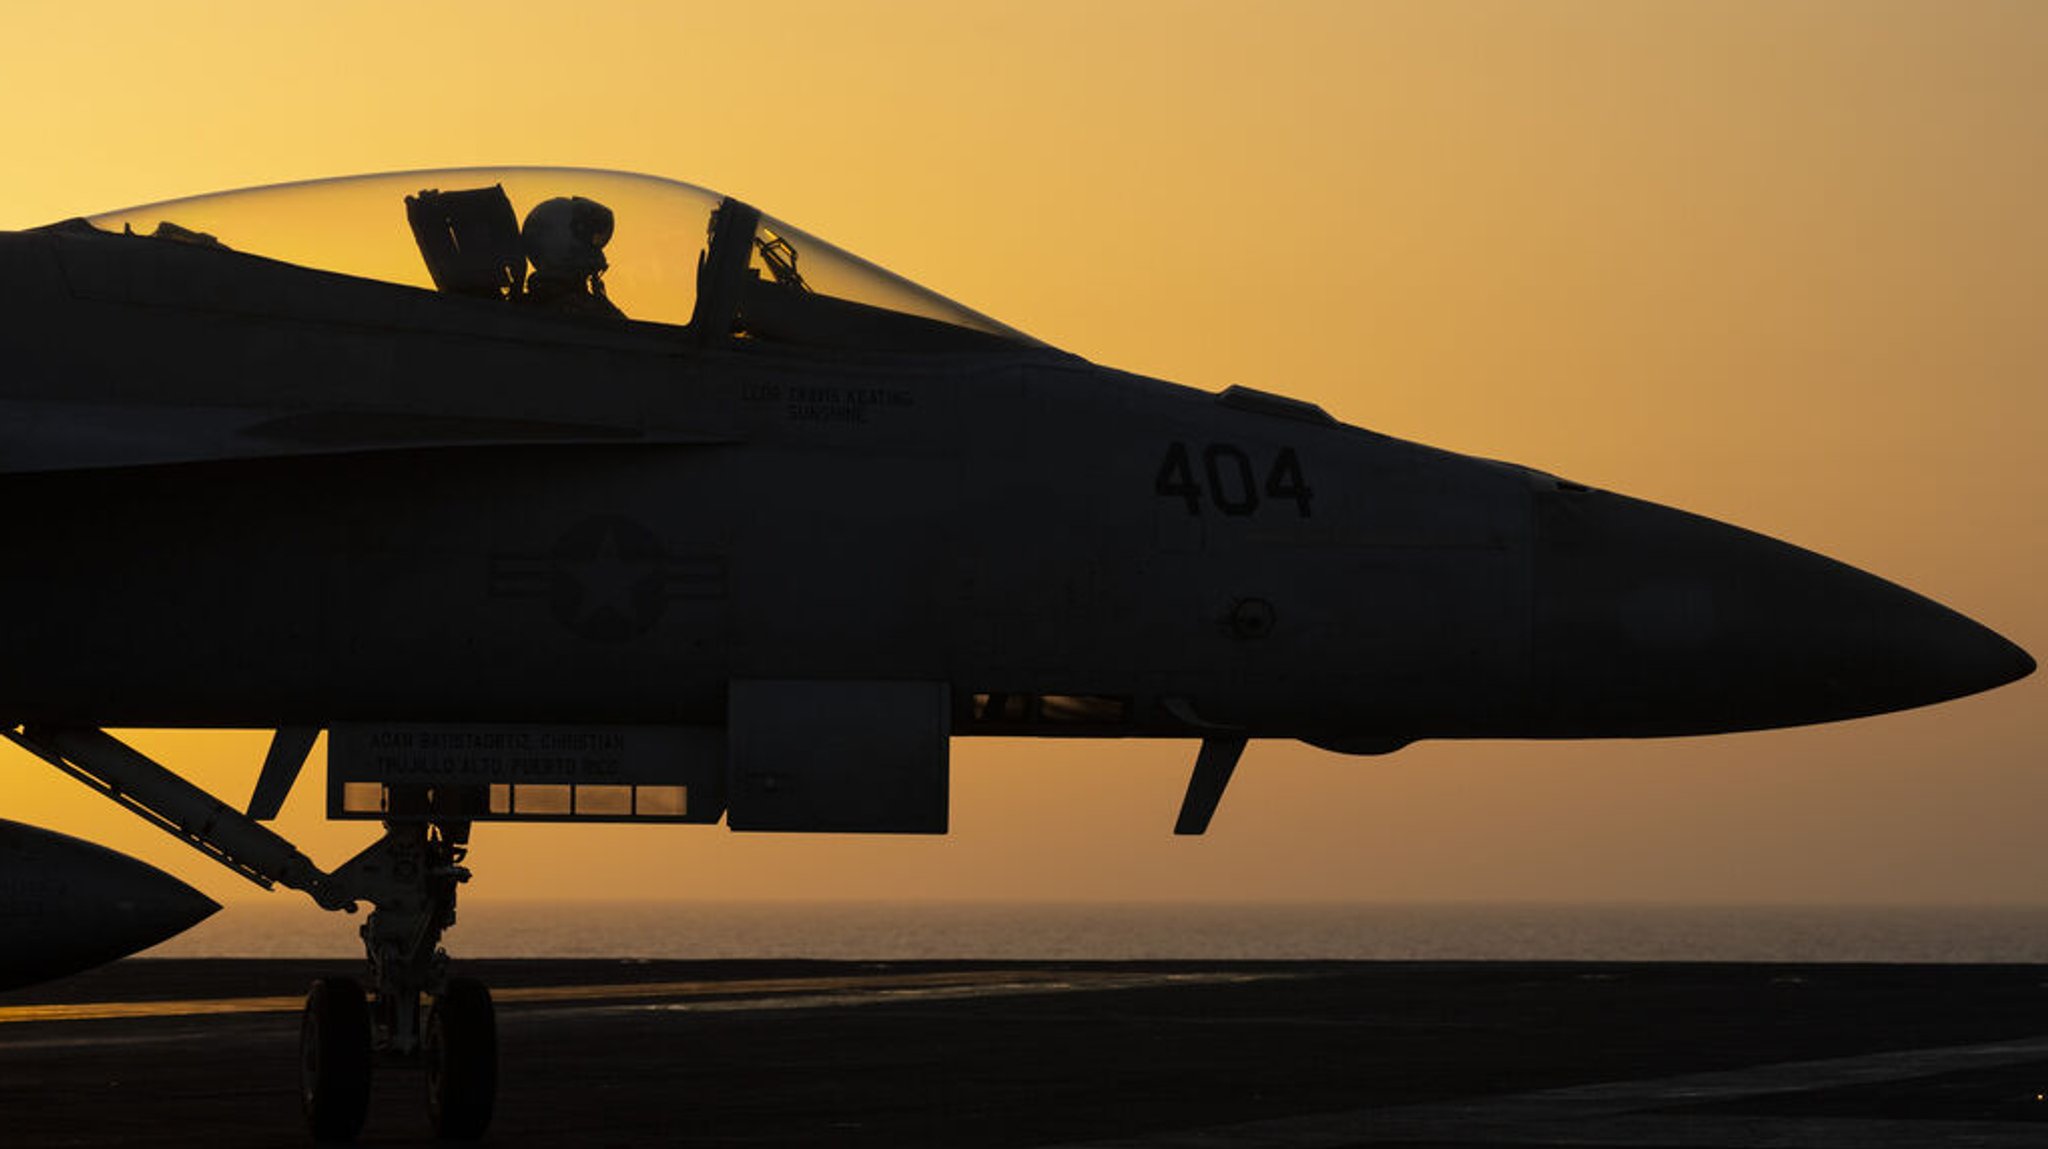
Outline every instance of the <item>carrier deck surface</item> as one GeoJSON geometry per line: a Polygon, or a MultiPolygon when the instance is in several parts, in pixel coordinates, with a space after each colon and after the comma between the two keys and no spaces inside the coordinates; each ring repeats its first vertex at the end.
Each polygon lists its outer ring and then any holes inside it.
{"type": "MultiPolygon", "coordinates": [[[[1186,1149],[1379,1146],[2034,1146],[2048,1143],[2048,969],[2032,966],[1494,963],[976,963],[626,962],[471,961],[498,993],[502,1092],[486,1145],[1109,1146],[1186,1149]]],[[[279,1146],[305,1142],[296,1108],[297,1009],[311,978],[347,970],[331,962],[134,959],[62,982],[0,996],[0,1125],[9,1146],[279,1146]]],[[[428,1144],[416,1068],[380,1067],[364,1145],[428,1144]]]]}

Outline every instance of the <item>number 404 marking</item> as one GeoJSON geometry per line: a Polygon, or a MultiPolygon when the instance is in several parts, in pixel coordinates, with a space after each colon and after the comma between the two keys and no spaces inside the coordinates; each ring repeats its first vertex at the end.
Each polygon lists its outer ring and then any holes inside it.
{"type": "Polygon", "coordinates": [[[1293,502],[1301,518],[1310,517],[1313,492],[1305,480],[1295,450],[1282,447],[1267,469],[1263,486],[1256,483],[1253,458],[1244,450],[1230,443],[1212,443],[1201,448],[1201,472],[1198,478],[1187,443],[1172,442],[1156,476],[1155,491],[1158,495],[1182,499],[1191,515],[1199,515],[1205,494],[1209,502],[1226,515],[1247,516],[1257,512],[1261,498],[1293,502]]]}

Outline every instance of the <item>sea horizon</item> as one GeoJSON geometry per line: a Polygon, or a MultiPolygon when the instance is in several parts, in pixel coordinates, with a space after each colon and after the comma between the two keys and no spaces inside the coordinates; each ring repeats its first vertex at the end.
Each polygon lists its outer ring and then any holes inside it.
{"type": "MultiPolygon", "coordinates": [[[[1534,903],[778,901],[533,901],[466,903],[444,944],[456,958],[943,960],[1484,960],[1986,963],[2048,963],[2048,905],[1716,905],[1637,903],[1534,903]]],[[[361,958],[357,916],[342,918],[282,895],[275,902],[233,902],[200,926],[143,953],[143,958],[361,958]]]]}

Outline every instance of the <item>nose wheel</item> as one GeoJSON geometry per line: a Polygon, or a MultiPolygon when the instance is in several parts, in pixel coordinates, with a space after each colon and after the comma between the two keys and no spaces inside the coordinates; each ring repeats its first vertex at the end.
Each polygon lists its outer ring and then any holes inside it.
{"type": "Polygon", "coordinates": [[[319,1142],[345,1142],[354,1140],[364,1124],[368,1106],[372,1067],[372,1033],[369,1009],[361,986],[351,978],[316,980],[309,991],[302,1016],[300,1075],[302,1105],[310,1133],[319,1142]]]}
{"type": "Polygon", "coordinates": [[[492,1117],[497,1083],[497,1054],[494,1009],[489,991],[479,980],[453,977],[428,1009],[422,1047],[430,1121],[436,1137],[471,1141],[482,1136],[492,1117]]]}
{"type": "MultiPolygon", "coordinates": [[[[497,1048],[494,1006],[487,986],[473,978],[452,978],[426,1010],[419,1055],[424,1074],[430,1127],[439,1140],[480,1140],[494,1113],[497,1079],[497,1048]]],[[[350,1143],[359,1136],[367,1115],[374,1064],[371,1013],[363,988],[351,978],[318,979],[310,989],[302,1017],[300,1076],[302,1106],[310,1134],[319,1143],[350,1143]]]]}

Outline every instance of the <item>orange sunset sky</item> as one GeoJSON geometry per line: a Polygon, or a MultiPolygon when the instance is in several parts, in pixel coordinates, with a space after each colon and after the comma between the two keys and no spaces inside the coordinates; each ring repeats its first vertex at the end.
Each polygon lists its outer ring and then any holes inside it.
{"type": "MultiPolygon", "coordinates": [[[[570,164],[647,171],[720,189],[1088,359],[1215,390],[1237,382],[1314,400],[1348,422],[1470,453],[1500,457],[1743,524],[1862,566],[1954,606],[2042,655],[2048,648],[2048,463],[2048,5],[2014,2],[1210,3],[906,0],[888,4],[13,4],[0,17],[0,105],[8,109],[0,226],[13,227],[210,190],[365,171],[491,163],[570,164]]],[[[1348,759],[1295,744],[1254,744],[1206,840],[1170,837],[1192,743],[955,742],[952,835],[930,841],[736,835],[716,827],[479,827],[466,903],[534,897],[2048,903],[2048,674],[1930,710],[1812,729],[1688,741],[1423,744],[1384,759],[1348,759]]],[[[85,836],[160,864],[221,899],[265,896],[10,746],[0,757],[0,815],[85,836]]],[[[262,733],[138,733],[137,742],[236,802],[246,797],[265,743],[262,733]]],[[[374,836],[370,827],[322,823],[317,758],[279,826],[329,866],[374,836]]]]}

